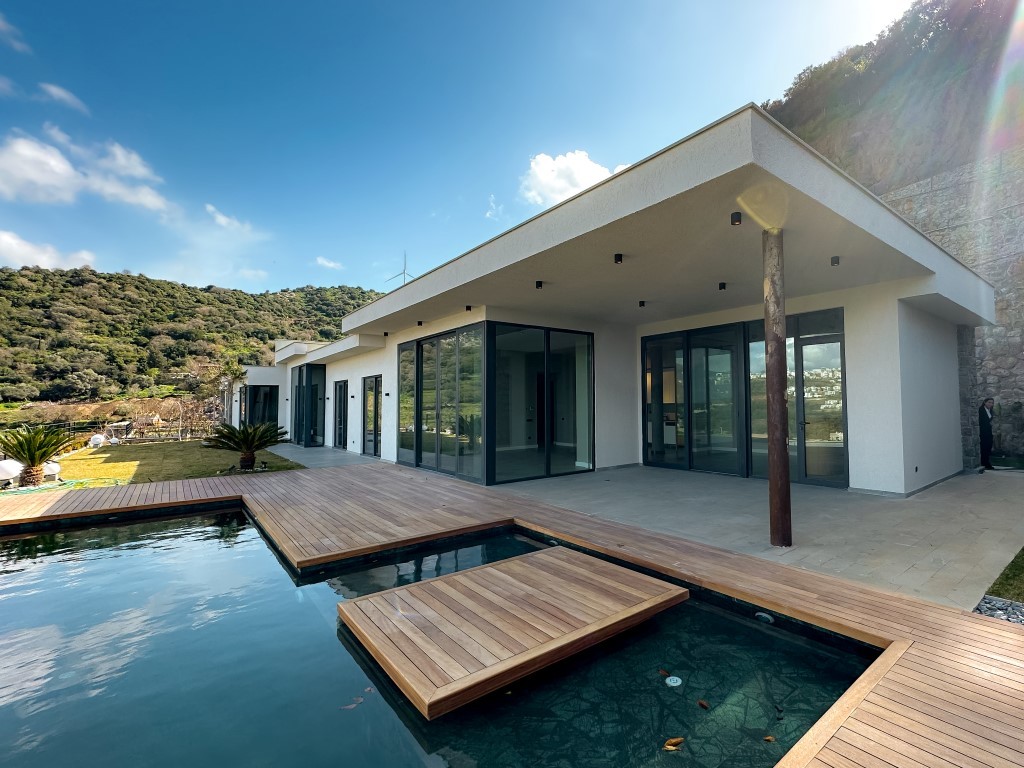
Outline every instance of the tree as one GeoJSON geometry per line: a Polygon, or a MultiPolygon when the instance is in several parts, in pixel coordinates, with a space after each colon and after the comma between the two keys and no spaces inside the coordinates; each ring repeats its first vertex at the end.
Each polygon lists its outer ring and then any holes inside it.
{"type": "Polygon", "coordinates": [[[244,471],[252,470],[255,466],[255,452],[280,443],[287,442],[287,430],[270,421],[257,424],[246,424],[236,427],[226,423],[220,424],[216,427],[214,433],[207,441],[208,446],[220,449],[238,451],[240,455],[239,468],[244,471]]]}
{"type": "Polygon", "coordinates": [[[21,428],[0,433],[0,451],[24,465],[20,478],[21,486],[35,486],[41,484],[44,474],[43,464],[65,450],[72,439],[60,428],[41,426],[33,428],[21,428]]]}
{"type": "Polygon", "coordinates": [[[20,401],[27,401],[39,396],[39,389],[27,383],[19,383],[0,386],[0,400],[6,400],[11,402],[20,401]]]}

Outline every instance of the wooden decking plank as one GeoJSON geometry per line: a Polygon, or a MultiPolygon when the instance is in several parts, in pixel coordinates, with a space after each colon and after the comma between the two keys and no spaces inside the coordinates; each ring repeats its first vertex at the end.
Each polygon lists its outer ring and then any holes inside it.
{"type": "Polygon", "coordinates": [[[961,727],[977,733],[988,733],[990,737],[1008,746],[1024,747],[1024,720],[989,709],[981,710],[966,705],[970,702],[959,696],[934,688],[917,688],[904,684],[894,674],[879,682],[874,690],[877,694],[945,721],[951,725],[961,727]]]}
{"type": "Polygon", "coordinates": [[[927,736],[882,717],[876,716],[862,708],[848,720],[844,727],[883,743],[889,742],[895,745],[894,750],[921,762],[942,760],[950,764],[964,768],[1012,768],[996,758],[987,754],[981,759],[975,754],[970,754],[970,746],[953,739],[933,740],[927,736]]]}
{"type": "MultiPolygon", "coordinates": [[[[407,634],[392,622],[388,615],[380,611],[375,603],[367,601],[359,604],[355,609],[359,611],[386,635],[391,645],[411,661],[413,667],[420,672],[436,686],[443,685],[451,681],[452,677],[421,649],[418,644],[410,640],[407,634]]],[[[389,658],[393,659],[392,653],[384,653],[389,658]]],[[[363,623],[355,621],[355,625],[363,623]]]]}
{"type": "MultiPolygon", "coordinates": [[[[686,598],[686,590],[666,584],[663,594],[645,600],[639,598],[631,605],[607,605],[602,615],[575,611],[570,591],[554,589],[560,609],[590,618],[580,626],[554,620],[550,594],[539,593],[535,586],[507,574],[511,565],[544,561],[544,551],[540,551],[441,577],[429,582],[399,587],[339,605],[339,614],[346,623],[364,620],[356,609],[365,605],[376,607],[412,644],[418,653],[443,669],[452,678],[428,696],[426,705],[411,696],[410,700],[429,718],[442,714],[540,668],[581,650],[686,598]],[[466,610],[479,611],[488,622],[473,625],[494,640],[499,640],[506,629],[518,629],[517,641],[524,646],[519,653],[485,657],[485,647],[417,598],[421,594],[426,599],[441,595],[457,600],[466,610]]],[[[385,643],[369,650],[375,658],[394,652],[394,636],[385,643]]],[[[573,553],[576,562],[591,562],[607,574],[620,567],[603,565],[589,556],[573,553]]],[[[407,644],[390,666],[415,660],[407,644]]],[[[583,579],[579,573],[566,569],[559,577],[576,583],[583,579]]],[[[560,575],[552,573],[548,578],[556,581],[560,575]]]]}
{"type": "Polygon", "coordinates": [[[501,613],[490,610],[488,603],[463,594],[444,583],[427,582],[424,586],[425,591],[441,600],[453,610],[466,617],[473,617],[471,621],[514,653],[523,652],[533,645],[536,638],[520,630],[517,625],[505,620],[501,613]]]}

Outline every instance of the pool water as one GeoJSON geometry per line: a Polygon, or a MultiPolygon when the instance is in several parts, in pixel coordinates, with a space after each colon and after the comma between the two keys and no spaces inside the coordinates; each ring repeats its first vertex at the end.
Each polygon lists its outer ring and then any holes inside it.
{"type": "Polygon", "coordinates": [[[424,552],[332,575],[323,582],[298,586],[243,516],[230,514],[56,533],[0,543],[0,745],[0,766],[280,766],[544,768],[551,766],[772,766],[864,670],[870,661],[691,600],[622,635],[431,723],[411,708],[337,620],[337,601],[532,551],[538,544],[513,534],[471,539],[440,552],[424,552]],[[665,738],[686,737],[679,754],[660,751],[665,738]],[[678,687],[667,686],[665,672],[682,679],[678,687]]]}

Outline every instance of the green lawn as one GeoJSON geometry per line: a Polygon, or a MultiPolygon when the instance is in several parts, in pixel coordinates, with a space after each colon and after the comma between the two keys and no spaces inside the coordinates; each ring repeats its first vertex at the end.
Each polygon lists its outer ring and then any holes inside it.
{"type": "MultiPolygon", "coordinates": [[[[83,450],[59,458],[62,479],[87,482],[91,485],[105,485],[120,484],[208,477],[222,473],[233,465],[237,467],[239,460],[238,453],[203,447],[199,441],[128,444],[83,450]]],[[[268,451],[259,451],[257,455],[257,466],[266,461],[268,471],[298,469],[303,467],[268,451]]]]}
{"type": "Polygon", "coordinates": [[[1019,602],[1024,602],[1024,550],[1022,550],[1007,566],[986,593],[994,596],[1019,602]]]}

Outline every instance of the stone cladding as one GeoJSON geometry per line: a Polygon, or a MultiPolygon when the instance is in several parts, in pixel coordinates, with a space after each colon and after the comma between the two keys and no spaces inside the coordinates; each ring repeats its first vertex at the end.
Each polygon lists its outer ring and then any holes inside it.
{"type": "Polygon", "coordinates": [[[992,397],[996,400],[993,455],[1024,456],[1024,272],[1024,145],[882,195],[884,201],[938,244],[995,286],[996,324],[973,330],[973,355],[971,348],[971,330],[958,328],[961,375],[961,417],[966,469],[979,465],[977,410],[983,397],[992,397]]]}

